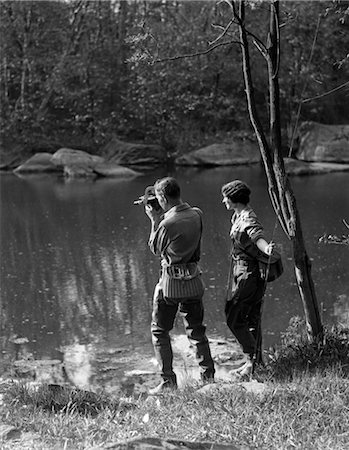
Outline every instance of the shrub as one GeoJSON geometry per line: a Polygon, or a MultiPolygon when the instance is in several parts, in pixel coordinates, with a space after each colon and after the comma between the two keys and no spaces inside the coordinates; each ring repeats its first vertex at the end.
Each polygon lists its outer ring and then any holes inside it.
{"type": "Polygon", "coordinates": [[[268,353],[268,360],[264,368],[260,368],[257,373],[261,376],[277,381],[286,380],[292,380],[294,376],[306,372],[326,373],[330,369],[336,369],[345,376],[349,374],[349,329],[339,325],[328,327],[324,327],[324,332],[323,339],[318,342],[310,342],[307,336],[306,331],[305,321],[297,317],[290,319],[290,324],[285,333],[282,334],[282,343],[280,347],[268,353]]]}

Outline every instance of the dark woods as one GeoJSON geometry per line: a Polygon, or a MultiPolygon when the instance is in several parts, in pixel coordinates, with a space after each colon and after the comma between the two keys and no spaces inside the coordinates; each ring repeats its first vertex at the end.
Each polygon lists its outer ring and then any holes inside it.
{"type": "MultiPolygon", "coordinates": [[[[224,44],[204,53],[224,30],[228,5],[211,1],[157,1],[80,0],[76,1],[4,1],[0,2],[1,98],[1,148],[13,148],[15,143],[25,150],[54,150],[64,145],[96,152],[114,134],[125,140],[156,142],[163,144],[169,152],[185,151],[212,139],[216,140],[237,133],[244,135],[251,132],[247,110],[240,63],[238,37],[233,31],[226,34],[224,44]],[[170,59],[184,54],[191,57],[170,59]]],[[[280,71],[281,100],[283,120],[282,125],[287,144],[291,137],[299,101],[321,96],[302,105],[301,119],[330,123],[345,123],[349,115],[347,87],[328,95],[321,95],[348,81],[348,58],[349,36],[346,19],[349,2],[299,2],[287,1],[280,4],[282,47],[280,71]]],[[[264,64],[258,50],[253,50],[252,57],[257,103],[262,112],[268,100],[264,64]]],[[[252,33],[257,36],[268,28],[268,4],[261,2],[248,2],[247,12],[252,33]]]]}

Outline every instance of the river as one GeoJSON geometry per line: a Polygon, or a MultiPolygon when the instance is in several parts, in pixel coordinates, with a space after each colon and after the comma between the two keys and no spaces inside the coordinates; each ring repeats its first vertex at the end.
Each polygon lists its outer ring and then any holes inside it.
{"type": "MultiPolygon", "coordinates": [[[[110,369],[117,370],[118,375],[138,364],[130,362],[130,355],[136,355],[137,362],[149,366],[152,353],[149,325],[152,307],[152,291],[159,273],[159,261],[148,250],[149,221],[141,206],[133,206],[133,201],[158,178],[167,174],[175,176],[182,186],[182,199],[204,210],[204,228],[201,263],[206,289],[204,300],[208,337],[223,339],[231,336],[224,322],[224,301],[228,267],[230,214],[221,203],[220,187],[234,178],[244,179],[252,188],[251,204],[264,226],[268,238],[273,238],[283,257],[284,273],[280,279],[268,285],[263,310],[263,339],[265,348],[278,344],[292,317],[304,315],[293,271],[292,246],[277,224],[268,196],[265,175],[260,165],[205,169],[179,168],[168,174],[164,168],[132,180],[102,179],[94,180],[67,180],[52,175],[21,177],[10,174],[1,174],[1,294],[0,376],[12,361],[24,358],[38,360],[67,359],[75,365],[75,378],[85,386],[98,370],[99,383],[109,378],[110,369]]],[[[299,209],[307,251],[312,260],[312,273],[324,324],[342,323],[349,326],[349,254],[347,246],[319,244],[319,237],[325,233],[340,235],[347,233],[341,219],[349,220],[349,177],[347,173],[293,177],[291,181],[299,209]]],[[[180,318],[176,323],[174,335],[184,334],[180,318]]]]}

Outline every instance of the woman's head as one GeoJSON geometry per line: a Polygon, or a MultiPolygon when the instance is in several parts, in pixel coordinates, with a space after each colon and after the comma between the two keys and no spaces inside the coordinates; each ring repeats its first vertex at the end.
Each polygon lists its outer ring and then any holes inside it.
{"type": "Polygon", "coordinates": [[[245,205],[249,203],[250,199],[250,195],[251,191],[248,185],[240,180],[234,180],[222,186],[222,189],[221,189],[223,197],[227,198],[233,203],[239,203],[245,205]]]}

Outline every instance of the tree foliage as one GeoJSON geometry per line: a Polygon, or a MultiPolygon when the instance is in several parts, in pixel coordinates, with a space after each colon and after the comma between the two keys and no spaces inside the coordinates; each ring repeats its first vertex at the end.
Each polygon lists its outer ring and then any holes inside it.
{"type": "MultiPolygon", "coordinates": [[[[29,1],[21,2],[4,0],[0,4],[0,53],[1,137],[3,146],[11,146],[16,143],[32,148],[50,148],[56,145],[74,145],[81,148],[101,147],[113,133],[125,139],[162,142],[169,150],[182,152],[208,140],[232,133],[245,133],[250,131],[238,55],[240,50],[233,33],[225,36],[226,43],[207,53],[209,46],[223,30],[219,28],[224,10],[213,1],[127,1],[113,0],[29,1]],[[201,53],[197,57],[179,58],[174,62],[169,57],[201,53]],[[163,60],[155,64],[148,64],[156,60],[163,60]]],[[[283,128],[291,137],[299,101],[309,99],[301,105],[300,120],[312,119],[327,123],[345,123],[349,113],[347,87],[315,100],[310,100],[348,81],[348,58],[349,36],[347,32],[348,2],[288,2],[281,2],[282,38],[282,64],[280,72],[281,100],[284,121],[283,128]]],[[[266,88],[258,51],[252,54],[257,103],[262,109],[266,103],[266,88]]],[[[251,27],[256,34],[265,26],[266,5],[262,2],[249,2],[251,8],[259,8],[259,14],[253,14],[251,27]]]]}

